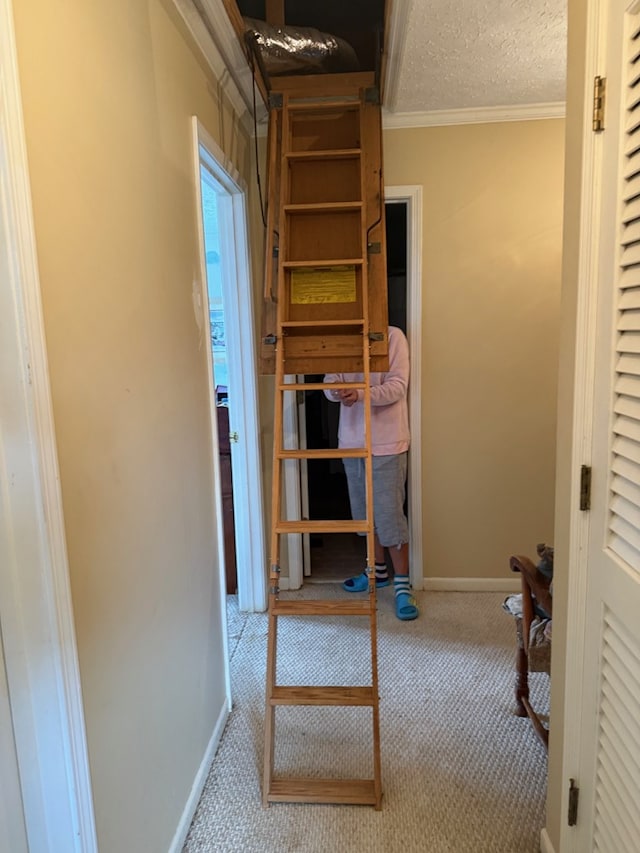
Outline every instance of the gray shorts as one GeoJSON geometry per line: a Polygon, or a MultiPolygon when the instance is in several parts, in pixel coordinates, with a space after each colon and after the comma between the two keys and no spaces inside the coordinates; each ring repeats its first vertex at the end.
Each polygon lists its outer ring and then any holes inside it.
{"type": "MultiPolygon", "coordinates": [[[[381,544],[386,547],[400,546],[408,541],[408,524],[404,511],[405,489],[407,470],[407,451],[399,454],[373,457],[374,524],[376,533],[381,544]]],[[[352,518],[358,520],[367,518],[366,505],[366,477],[365,460],[360,458],[344,458],[343,462],[347,478],[352,518]]]]}

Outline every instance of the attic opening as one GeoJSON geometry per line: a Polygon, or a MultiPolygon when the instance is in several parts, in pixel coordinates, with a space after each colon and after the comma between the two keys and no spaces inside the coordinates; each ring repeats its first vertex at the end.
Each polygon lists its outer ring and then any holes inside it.
{"type": "MultiPolygon", "coordinates": [[[[289,33],[297,51],[303,54],[315,48],[315,39],[329,38],[341,40],[345,45],[345,49],[339,53],[337,61],[324,70],[329,72],[372,71],[379,77],[385,18],[385,0],[321,0],[238,0],[237,6],[248,30],[254,22],[262,22],[289,33]],[[318,32],[318,36],[308,34],[296,28],[312,28],[318,32]]],[[[290,66],[277,70],[277,63],[270,68],[268,75],[317,73],[318,69],[310,65],[305,68],[301,61],[299,69],[292,71],[290,66]]],[[[270,52],[280,58],[283,52],[279,44],[271,44],[270,52]]],[[[275,30],[267,28],[265,38],[276,40],[275,30]]]]}

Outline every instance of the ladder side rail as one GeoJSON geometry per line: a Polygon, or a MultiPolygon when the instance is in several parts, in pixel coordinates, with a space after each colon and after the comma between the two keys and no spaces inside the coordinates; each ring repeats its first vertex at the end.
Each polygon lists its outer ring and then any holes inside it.
{"type": "Polygon", "coordinates": [[[365,352],[364,369],[366,386],[364,394],[365,418],[365,445],[367,452],[365,459],[366,472],[367,540],[368,544],[367,553],[368,592],[370,607],[369,617],[370,623],[371,679],[372,692],[376,699],[372,707],[373,771],[373,777],[376,810],[381,808],[382,796],[380,742],[379,693],[378,666],[376,584],[375,575],[375,538],[373,484],[373,463],[371,430],[370,351],[368,334],[363,335],[365,352]]]}
{"type": "Polygon", "coordinates": [[[375,103],[366,103],[363,108],[362,154],[366,184],[365,207],[367,222],[367,261],[369,280],[372,284],[370,292],[373,297],[369,304],[370,331],[380,333],[383,337],[371,340],[371,353],[374,370],[386,370],[388,362],[388,303],[386,279],[386,247],[383,160],[382,152],[383,148],[381,110],[380,105],[375,103]]]}
{"type": "Polygon", "coordinates": [[[278,141],[280,121],[280,113],[276,108],[272,108],[269,115],[267,146],[267,185],[266,190],[267,220],[266,224],[267,236],[265,243],[265,274],[264,299],[274,301],[276,296],[274,289],[274,265],[277,269],[276,254],[277,250],[275,236],[276,224],[278,217],[279,198],[278,185],[278,176],[279,148],[278,141]]]}
{"type": "MultiPolygon", "coordinates": [[[[362,351],[364,390],[363,396],[364,408],[364,445],[368,452],[365,460],[366,472],[366,501],[368,526],[367,535],[367,570],[369,577],[369,588],[375,595],[375,574],[373,500],[371,437],[370,355],[370,323],[369,296],[368,263],[365,259],[361,273],[361,290],[362,314],[364,322],[363,328],[362,351]]],[[[361,254],[367,260],[367,210],[365,204],[361,221],[361,254]]],[[[361,149],[365,147],[365,135],[366,131],[364,111],[365,97],[365,90],[360,91],[361,105],[359,116],[361,149]]],[[[367,185],[365,174],[364,161],[361,159],[360,178],[360,196],[362,201],[366,203],[367,185]]]]}
{"type": "Polygon", "coordinates": [[[272,785],[275,743],[275,707],[272,703],[273,691],[276,685],[277,619],[275,612],[279,591],[280,557],[278,523],[281,512],[282,490],[282,464],[278,457],[282,442],[282,392],[283,374],[282,338],[278,331],[276,343],[276,360],[274,422],[272,484],[272,500],[271,504],[272,522],[270,550],[267,651],[266,674],[265,743],[264,754],[263,805],[268,805],[268,796],[272,785]]]}
{"type": "MultiPolygon", "coordinates": [[[[362,255],[366,259],[362,269],[362,298],[364,325],[363,334],[363,371],[365,386],[364,394],[365,426],[365,446],[368,452],[365,462],[367,472],[366,483],[366,498],[368,527],[367,568],[369,579],[371,667],[371,683],[374,696],[378,699],[379,693],[378,670],[377,635],[376,587],[375,576],[375,533],[373,483],[373,469],[371,407],[371,358],[369,285],[368,218],[368,184],[364,157],[361,161],[361,197],[364,204],[362,220],[362,255]]],[[[379,700],[372,705],[373,763],[373,779],[376,803],[375,808],[380,810],[382,798],[380,737],[379,700]]],[[[361,148],[365,149],[366,136],[369,125],[365,90],[361,90],[360,126],[361,148]]]]}
{"type": "MultiPolygon", "coordinates": [[[[279,259],[277,271],[277,292],[276,337],[275,351],[276,357],[274,405],[274,424],[273,447],[274,470],[272,472],[272,512],[273,517],[270,557],[270,590],[270,600],[277,594],[279,577],[280,556],[279,547],[279,536],[276,531],[281,513],[282,489],[282,472],[280,464],[275,464],[283,448],[283,410],[284,380],[284,349],[283,328],[285,305],[285,273],[282,262],[286,256],[287,249],[286,218],[283,202],[287,198],[288,172],[287,167],[281,168],[279,190],[280,207],[278,223],[279,233],[279,259]]],[[[281,154],[286,154],[289,147],[289,126],[287,106],[287,96],[285,96],[281,110],[281,154]]]]}
{"type": "MultiPolygon", "coordinates": [[[[371,422],[371,390],[370,349],[368,333],[368,320],[365,306],[365,328],[363,332],[363,372],[365,388],[363,394],[364,416],[364,447],[366,451],[365,461],[366,477],[367,538],[367,570],[369,577],[369,588],[375,593],[375,534],[373,494],[373,464],[371,422]]],[[[363,275],[363,291],[366,286],[366,275],[363,275]]]]}
{"type": "MultiPolygon", "coordinates": [[[[277,617],[275,607],[279,592],[280,560],[280,536],[278,528],[282,510],[282,463],[279,457],[283,447],[284,359],[284,343],[282,331],[285,306],[285,275],[282,261],[286,256],[287,247],[284,206],[283,202],[287,199],[288,169],[281,166],[279,189],[279,255],[277,269],[277,290],[274,414],[272,489],[272,527],[270,549],[267,658],[266,675],[267,684],[266,695],[265,741],[263,781],[263,805],[268,805],[270,791],[272,787],[275,749],[275,707],[272,703],[273,693],[276,685],[277,617]]],[[[285,154],[289,147],[289,125],[287,107],[288,96],[284,96],[280,123],[281,141],[281,154],[285,154]]]]}

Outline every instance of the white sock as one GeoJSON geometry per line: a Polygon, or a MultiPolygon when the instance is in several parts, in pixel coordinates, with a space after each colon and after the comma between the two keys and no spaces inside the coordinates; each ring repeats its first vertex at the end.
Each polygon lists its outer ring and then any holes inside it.
{"type": "Polygon", "coordinates": [[[410,584],[408,575],[395,575],[394,580],[394,588],[396,597],[403,594],[410,595],[410,584]]]}

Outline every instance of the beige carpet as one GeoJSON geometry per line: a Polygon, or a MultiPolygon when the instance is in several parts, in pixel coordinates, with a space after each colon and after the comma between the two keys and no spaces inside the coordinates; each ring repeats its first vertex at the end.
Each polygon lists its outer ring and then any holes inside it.
{"type": "MultiPolygon", "coordinates": [[[[379,591],[379,640],[381,739],[384,799],[382,812],[365,806],[277,804],[263,810],[261,800],[266,616],[239,614],[233,598],[228,601],[234,706],[184,848],[188,851],[310,853],[337,851],[460,853],[537,853],[543,821],[547,758],[528,720],[513,716],[515,623],[501,608],[503,595],[492,593],[418,593],[422,616],[415,622],[400,623],[392,613],[392,590],[379,591]]],[[[371,776],[369,708],[286,708],[277,710],[276,769],[281,772],[304,775],[371,776]]],[[[292,618],[279,620],[279,683],[368,684],[368,631],[365,619],[292,618]]],[[[320,597],[347,595],[336,585],[308,586],[297,595],[320,597]]],[[[532,676],[532,696],[546,709],[548,686],[545,675],[532,676]]]]}

